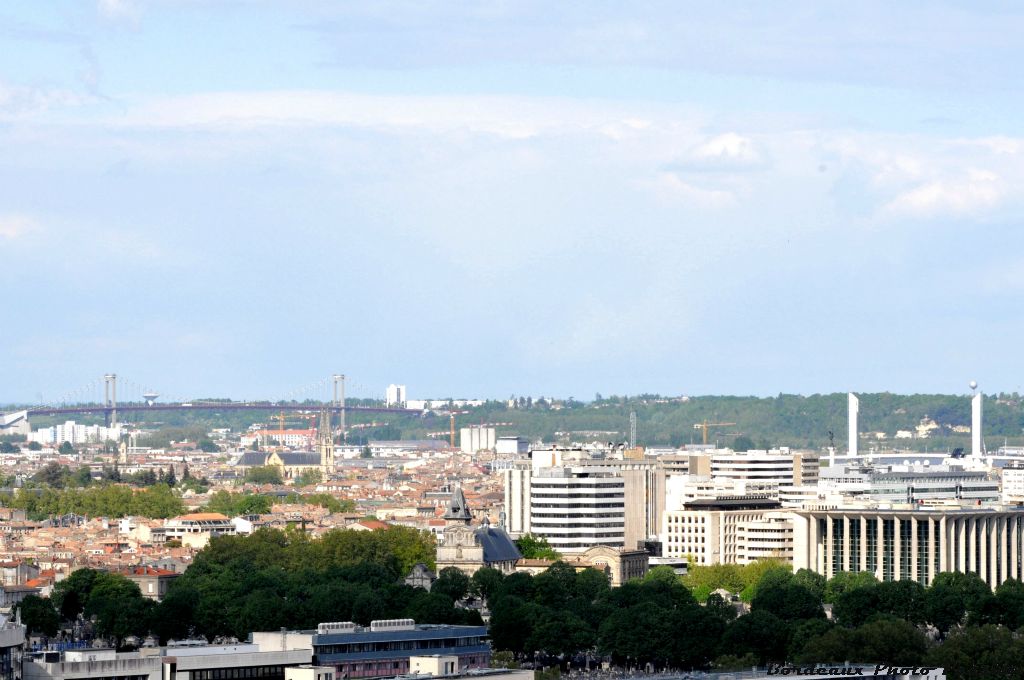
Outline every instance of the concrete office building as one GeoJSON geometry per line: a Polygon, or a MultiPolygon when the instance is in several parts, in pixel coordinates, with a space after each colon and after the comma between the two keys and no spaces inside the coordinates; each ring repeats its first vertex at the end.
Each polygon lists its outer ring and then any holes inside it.
{"type": "Polygon", "coordinates": [[[563,553],[581,552],[593,546],[602,545],[621,548],[625,546],[625,482],[622,477],[608,470],[590,466],[535,468],[531,480],[530,502],[531,506],[530,523],[531,533],[546,538],[554,549],[563,553]]]}
{"type": "Polygon", "coordinates": [[[644,542],[657,536],[661,526],[661,517],[666,507],[666,475],[660,461],[654,458],[640,458],[636,459],[596,460],[587,463],[596,468],[606,470],[622,478],[624,485],[625,513],[625,547],[632,550],[637,548],[644,542]]]}
{"type": "Polygon", "coordinates": [[[531,507],[530,496],[533,470],[532,461],[528,458],[504,461],[500,473],[503,477],[504,505],[506,516],[506,529],[510,535],[517,537],[531,532],[531,523],[530,519],[531,507]]]}
{"type": "Polygon", "coordinates": [[[912,579],[928,586],[938,572],[955,571],[975,573],[993,588],[1010,578],[1024,580],[1022,537],[1024,533],[1024,508],[1005,506],[984,507],[980,506],[947,508],[916,505],[893,505],[888,507],[855,507],[797,510],[793,512],[794,534],[793,569],[808,568],[830,578],[840,571],[869,571],[884,581],[912,579]]]}
{"type": "Polygon", "coordinates": [[[317,630],[257,632],[251,634],[252,640],[263,651],[312,649],[314,664],[334,667],[339,677],[354,678],[381,678],[409,673],[410,657],[428,655],[457,656],[460,671],[488,667],[490,660],[487,626],[464,626],[440,624],[417,625],[412,619],[374,620],[368,628],[349,622],[319,624],[317,630]]]}
{"type": "Polygon", "coordinates": [[[733,480],[744,485],[747,493],[769,493],[777,498],[779,487],[800,486],[813,486],[817,484],[820,465],[819,455],[815,452],[793,451],[785,447],[780,449],[747,451],[743,452],[721,451],[710,454],[710,473],[712,478],[718,480],[733,480]]]}
{"type": "MultiPolygon", "coordinates": [[[[770,511],[777,511],[782,507],[776,499],[754,496],[696,500],[684,504],[682,509],[664,511],[661,536],[663,556],[670,558],[691,557],[694,565],[737,564],[740,558],[739,544],[740,524],[762,522],[770,511]]],[[[757,549],[750,537],[753,531],[744,529],[743,533],[747,537],[744,550],[747,556],[757,549]]]]}
{"type": "Polygon", "coordinates": [[[908,465],[867,466],[858,464],[836,465],[822,470],[818,488],[821,492],[841,495],[847,502],[861,500],[892,503],[933,503],[943,501],[979,501],[984,503],[1000,501],[1000,481],[986,472],[965,470],[958,466],[918,464],[908,465]]]}
{"type": "Polygon", "coordinates": [[[1024,503],[1024,459],[1022,461],[1005,466],[1000,470],[1001,480],[1001,498],[1004,503],[1016,504],[1020,504],[1024,503]]]}
{"type": "Polygon", "coordinates": [[[793,558],[794,534],[792,516],[788,511],[768,511],[759,518],[753,518],[738,522],[736,528],[736,563],[745,565],[761,559],[779,559],[791,563],[793,558]]]}

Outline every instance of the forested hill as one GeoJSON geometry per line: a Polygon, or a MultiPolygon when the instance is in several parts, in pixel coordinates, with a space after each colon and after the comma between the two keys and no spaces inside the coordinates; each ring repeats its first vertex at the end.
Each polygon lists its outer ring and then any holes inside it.
{"type": "MultiPolygon", "coordinates": [[[[709,425],[709,442],[740,449],[773,446],[821,448],[828,446],[830,430],[840,451],[845,450],[847,426],[846,393],[804,396],[782,394],[776,397],[728,396],[665,397],[655,395],[596,397],[590,401],[515,398],[485,402],[483,406],[458,409],[455,426],[493,424],[499,435],[514,435],[547,442],[625,441],[628,437],[630,411],[637,413],[637,442],[648,447],[702,443],[702,431],[693,428],[696,423],[736,423],[725,425],[709,425]]],[[[859,396],[861,445],[866,450],[872,447],[942,451],[969,446],[970,398],[966,395],[863,393],[859,396]],[[927,417],[937,425],[926,438],[918,438],[916,429],[927,417]],[[898,431],[914,432],[914,439],[896,439],[898,431]],[[885,440],[875,438],[875,432],[885,433],[885,440]]],[[[255,411],[126,413],[121,420],[158,430],[145,444],[153,446],[166,445],[168,440],[203,438],[212,428],[225,427],[239,433],[255,422],[266,422],[275,416],[255,411]]],[[[425,415],[363,414],[348,412],[349,443],[361,444],[373,439],[420,439],[428,436],[447,439],[450,423],[446,412],[425,415]]],[[[1024,446],[1024,398],[1015,394],[986,395],[984,428],[988,450],[994,450],[1005,443],[1024,446]]],[[[35,428],[53,423],[57,418],[33,418],[35,428]]],[[[382,405],[374,401],[362,405],[382,405]]]]}
{"type": "MultiPolygon", "coordinates": [[[[847,426],[847,397],[844,392],[824,395],[781,395],[774,397],[711,396],[668,398],[654,396],[601,398],[587,403],[573,401],[536,403],[517,401],[517,408],[509,408],[505,402],[491,402],[461,417],[470,422],[508,423],[498,427],[499,434],[517,434],[546,441],[623,440],[628,436],[630,410],[637,413],[637,442],[649,446],[702,443],[702,432],[693,426],[698,423],[736,423],[732,425],[709,426],[709,442],[729,446],[736,444],[763,446],[825,447],[832,430],[838,448],[845,449],[847,426]]],[[[881,442],[872,435],[862,439],[862,446],[872,445],[937,450],[969,445],[970,434],[953,430],[970,426],[970,397],[959,395],[902,395],[880,393],[859,395],[861,433],[885,432],[887,438],[881,442]],[[918,438],[915,428],[930,419],[938,426],[925,438],[918,438]],[[914,432],[914,439],[893,439],[900,430],[914,432]]],[[[987,396],[985,404],[985,432],[988,449],[993,450],[1005,442],[1024,445],[1024,402],[1017,393],[987,396]]]]}

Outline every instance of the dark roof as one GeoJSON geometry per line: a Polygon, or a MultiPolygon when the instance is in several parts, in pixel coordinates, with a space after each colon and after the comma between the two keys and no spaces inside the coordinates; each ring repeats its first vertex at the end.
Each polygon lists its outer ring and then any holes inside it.
{"type": "Polygon", "coordinates": [[[285,466],[293,466],[320,465],[321,461],[320,454],[315,452],[282,452],[277,454],[285,466]]]}
{"type": "Polygon", "coordinates": [[[709,499],[699,499],[684,503],[684,510],[734,510],[757,509],[772,509],[781,507],[781,502],[768,497],[754,496],[746,497],[728,497],[709,499]]]}
{"type": "Polygon", "coordinates": [[[464,495],[460,486],[456,486],[451,495],[446,511],[442,517],[447,520],[455,520],[469,522],[472,518],[464,495]]]}
{"type": "Polygon", "coordinates": [[[236,465],[243,466],[249,466],[253,467],[265,465],[269,454],[264,452],[256,451],[246,451],[238,461],[236,465]]]}
{"type": "Polygon", "coordinates": [[[486,525],[477,529],[474,533],[483,550],[483,560],[486,564],[490,564],[502,562],[515,561],[523,557],[514,542],[503,529],[486,525]]]}

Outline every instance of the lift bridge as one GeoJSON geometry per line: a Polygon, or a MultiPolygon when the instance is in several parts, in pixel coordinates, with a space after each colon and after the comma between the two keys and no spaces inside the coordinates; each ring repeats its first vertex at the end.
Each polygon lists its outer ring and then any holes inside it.
{"type": "Polygon", "coordinates": [[[146,413],[166,411],[234,411],[305,412],[326,408],[338,416],[341,430],[345,431],[345,418],[348,413],[389,413],[399,415],[422,415],[423,411],[403,408],[355,406],[347,405],[345,397],[345,375],[337,374],[330,376],[333,387],[333,398],[330,403],[309,403],[258,401],[198,400],[158,403],[159,393],[149,390],[142,393],[143,402],[119,403],[117,397],[118,379],[116,373],[104,374],[104,394],[102,403],[82,404],[39,405],[7,413],[0,413],[0,431],[32,416],[54,416],[76,414],[103,414],[107,426],[116,426],[119,413],[146,413]]]}

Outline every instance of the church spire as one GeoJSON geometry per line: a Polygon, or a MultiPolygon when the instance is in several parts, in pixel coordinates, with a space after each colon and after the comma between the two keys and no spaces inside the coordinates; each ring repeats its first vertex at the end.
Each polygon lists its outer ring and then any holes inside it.
{"type": "Polygon", "coordinates": [[[334,471],[334,448],[332,427],[331,420],[331,414],[328,408],[321,409],[316,448],[320,456],[320,464],[322,471],[326,476],[334,471]]]}
{"type": "Polygon", "coordinates": [[[448,505],[443,517],[449,524],[461,523],[467,525],[471,522],[472,516],[467,503],[460,484],[456,483],[456,485],[449,500],[448,505]]]}

